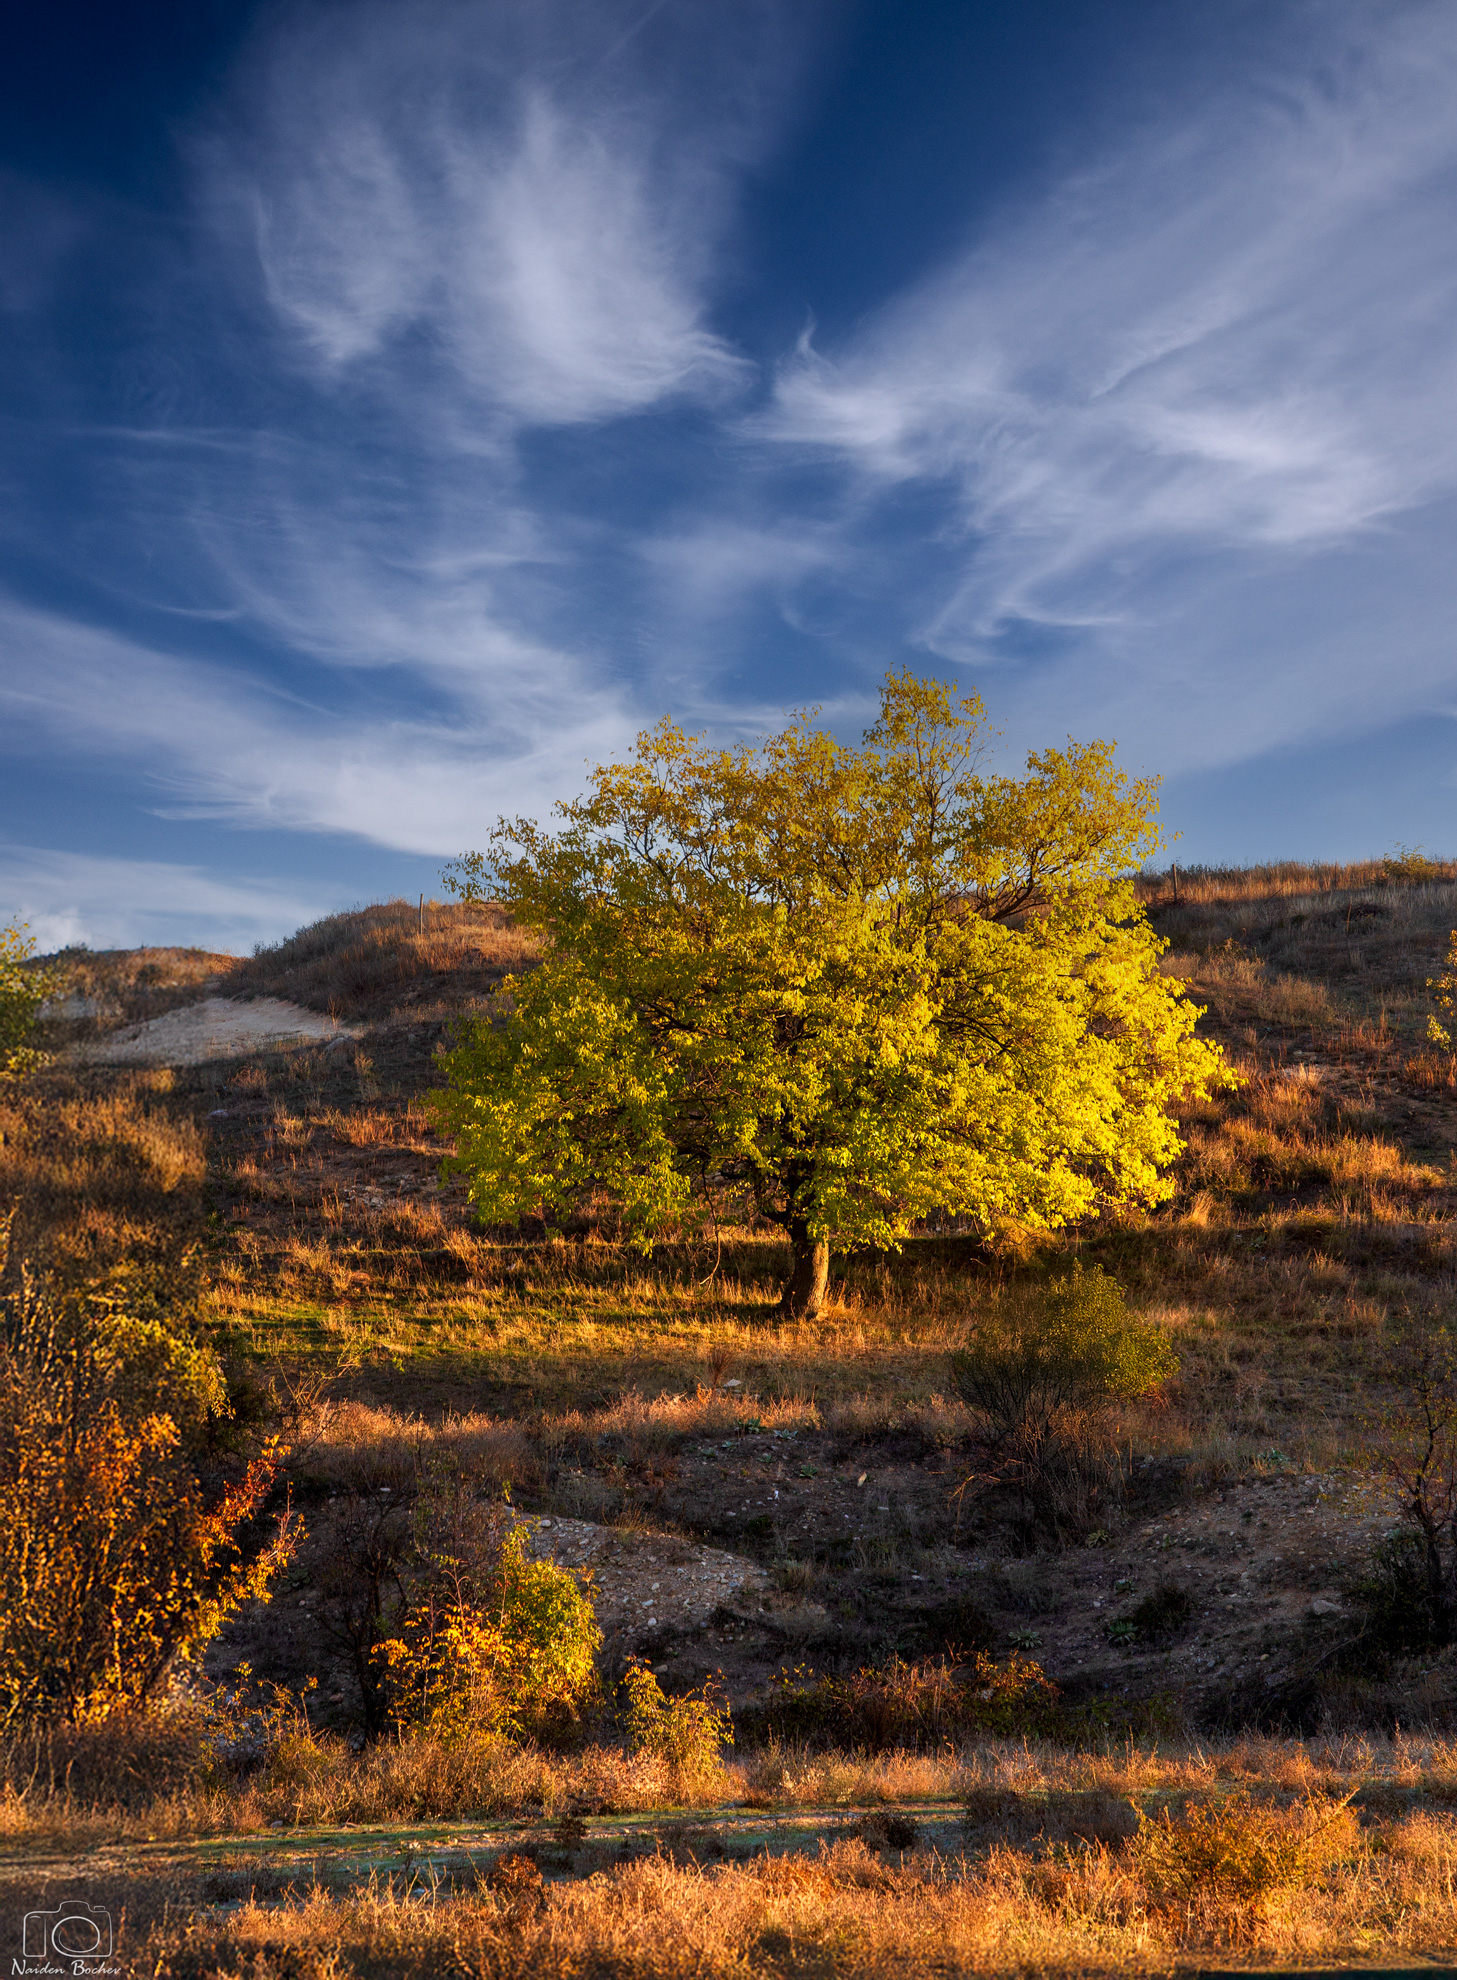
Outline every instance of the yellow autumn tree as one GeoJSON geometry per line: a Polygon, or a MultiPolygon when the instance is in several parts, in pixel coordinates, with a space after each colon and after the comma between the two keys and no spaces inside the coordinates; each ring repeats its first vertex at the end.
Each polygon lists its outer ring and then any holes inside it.
{"type": "Polygon", "coordinates": [[[1166,1169],[1181,1147],[1171,1103],[1231,1079],[1217,1047],[1194,1036],[1198,1009],[1157,965],[1161,949],[1127,878],[1157,843],[1155,786],[1118,773],[1108,742],[1032,754],[1024,777],[982,774],[987,727],[981,701],[902,671],[886,678],[880,716],[857,749],[801,717],[762,742],[717,749],[666,721],[640,737],[631,760],[597,767],[587,796],[557,807],[558,828],[500,820],[485,851],[458,860],[447,879],[467,899],[495,898],[544,938],[544,961],[503,991],[445,1061],[449,1084],[434,1100],[480,1214],[490,1222],[566,1214],[590,1190],[608,1190],[644,1241],[684,1213],[696,1192],[739,1185],[792,1242],[785,1312],[812,1316],[823,1301],[830,1246],[896,1245],[920,1219],[948,1214],[1047,1230],[1107,1207],[1157,1203],[1172,1192],[1166,1169]]]}
{"type": "Polygon", "coordinates": [[[60,977],[53,969],[41,969],[32,961],[37,945],[21,925],[0,926],[0,1078],[22,1074],[44,1063],[44,1056],[28,1043],[45,1000],[59,987],[60,977]]]}

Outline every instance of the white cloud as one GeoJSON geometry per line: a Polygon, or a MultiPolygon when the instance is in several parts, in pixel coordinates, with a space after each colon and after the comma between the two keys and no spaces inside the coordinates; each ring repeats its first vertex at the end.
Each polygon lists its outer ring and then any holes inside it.
{"type": "Polygon", "coordinates": [[[565,694],[562,667],[533,683],[523,670],[497,684],[482,676],[467,696],[431,717],[340,715],[191,658],[181,659],[54,615],[0,603],[0,705],[12,748],[41,737],[51,748],[140,764],[147,771],[157,804],[173,815],[213,816],[252,826],[351,833],[370,843],[444,858],[481,843],[499,812],[546,813],[556,798],[581,788],[584,758],[626,745],[635,727],[609,690],[581,687],[575,698],[565,694]]]}
{"type": "Polygon", "coordinates": [[[821,526],[786,520],[776,526],[724,518],[700,522],[681,532],[644,538],[638,552],[662,584],[665,607],[701,618],[734,608],[746,593],[762,590],[773,594],[786,592],[806,577],[828,572],[843,559],[843,546],[835,535],[821,526]]]}
{"type": "Polygon", "coordinates": [[[958,573],[914,629],[929,650],[968,666],[1019,665],[1024,631],[1063,641],[1066,653],[1003,685],[1009,706],[1083,705],[1197,761],[1244,753],[1327,724],[1417,705],[1451,676],[1439,623],[1457,601],[1422,514],[1457,489],[1457,263],[1450,251],[1450,217],[1457,192],[1457,18],[1448,7],[1292,9],[1285,71],[1200,101],[1187,94],[1117,151],[1005,215],[982,239],[826,355],[805,344],[782,368],[773,408],[757,429],[780,446],[841,460],[851,473],[847,531],[861,531],[878,492],[916,481],[943,487],[958,573]],[[1163,721],[1148,696],[1176,685],[1214,703],[1197,732],[1163,721]],[[1271,651],[1270,627],[1284,618],[1288,647],[1271,651]],[[1252,699],[1233,690],[1249,674],[1252,699]]]}
{"type": "MultiPolygon", "coordinates": [[[[144,708],[93,703],[83,723],[97,752],[122,748],[186,801],[256,822],[353,831],[415,850],[453,848],[499,803],[542,809],[637,727],[614,672],[622,644],[591,608],[593,555],[632,563],[634,545],[609,504],[587,517],[527,480],[519,448],[526,428],[605,422],[672,403],[716,404],[749,370],[706,323],[742,165],[762,155],[782,120],[812,16],[768,0],[683,0],[663,11],[624,0],[354,0],[267,11],[219,113],[190,147],[198,178],[196,264],[177,283],[210,282],[230,332],[218,344],[220,404],[259,388],[274,416],[186,451],[138,433],[119,514],[149,516],[147,540],[117,583],[131,605],[229,623],[292,670],[296,708],[217,665],[149,653],[131,662],[144,708]],[[350,675],[371,675],[370,706],[343,720],[303,706],[310,691],[338,706],[350,675]],[[431,711],[396,719],[379,707],[393,699],[431,711]]],[[[121,664],[85,626],[36,619],[25,634],[61,654],[30,719],[68,739],[56,683],[116,673],[121,664]]]]}
{"type": "Polygon", "coordinates": [[[88,855],[37,847],[0,845],[0,924],[24,923],[43,954],[77,943],[96,949],[138,945],[199,947],[221,953],[247,953],[255,943],[276,941],[338,905],[322,899],[318,891],[212,872],[196,865],[88,855]]]}
{"type": "Polygon", "coordinates": [[[543,811],[661,710],[741,732],[830,681],[826,719],[858,729],[866,683],[910,641],[983,685],[1013,744],[1111,732],[1152,770],[1220,762],[1381,721],[1449,696],[1457,478],[1457,265],[1447,247],[1457,168],[1457,14],[1434,5],[1291,4],[1285,63],[1210,93],[1196,76],[1172,79],[1161,121],[1125,131],[1062,183],[1023,196],[949,262],[827,350],[806,341],[782,366],[768,413],[742,416],[743,361],[711,321],[719,285],[733,273],[735,181],[781,128],[811,9],[765,0],[528,0],[292,0],[267,11],[222,114],[191,152],[201,184],[187,267],[132,256],[147,314],[185,353],[175,391],[122,408],[74,509],[76,616],[0,604],[0,702],[10,742],[131,765],[163,808],[285,830],[338,832],[437,857],[477,842],[498,810],[543,811]],[[89,624],[124,594],[130,637],[89,624]],[[692,417],[628,422],[674,406],[692,417]]]}
{"type": "Polygon", "coordinates": [[[634,29],[643,10],[607,0],[494,0],[491,5],[361,3],[344,8],[297,12],[273,24],[257,54],[236,122],[206,147],[212,216],[251,235],[271,306],[324,370],[378,383],[378,370],[415,381],[442,361],[461,396],[459,441],[477,441],[482,418],[556,425],[614,417],[682,396],[715,397],[743,381],[749,368],[705,323],[708,282],[731,213],[734,170],[763,147],[779,109],[790,63],[776,8],[693,1],[678,9],[677,36],[698,42],[695,59],[657,76],[634,29]]]}

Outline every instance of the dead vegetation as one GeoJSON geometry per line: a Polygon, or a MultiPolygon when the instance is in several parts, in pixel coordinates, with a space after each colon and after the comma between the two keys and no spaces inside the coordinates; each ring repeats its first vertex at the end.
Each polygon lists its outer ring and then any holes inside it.
{"type": "MultiPolygon", "coordinates": [[[[557,1800],[538,1763],[518,1761],[514,1791],[534,1794],[539,1817],[527,1829],[491,1827],[507,1774],[473,1783],[475,1817],[402,1846],[317,1832],[286,1863],[213,1847],[205,1860],[177,1850],[164,1823],[82,1881],[55,1862],[23,1885],[26,1903],[53,1903],[77,1889],[127,1918],[131,1970],[164,1975],[342,1973],[346,1974],[775,1973],[823,1968],[850,1975],[1165,1970],[1171,1958],[1234,1956],[1291,1962],[1437,1953],[1451,1942],[1457,1837],[1450,1812],[1457,1769],[1450,1747],[1406,1738],[1389,1744],[1240,1742],[1184,1759],[1139,1752],[1073,1757],[1015,1742],[959,1759],[944,1755],[871,1763],[729,1762],[738,1806],[636,1820],[607,1812],[639,1805],[659,1785],[646,1762],[582,1755],[573,1802],[557,1800]],[[814,1807],[819,1833],[794,1815],[814,1807]]],[[[253,1790],[255,1822],[299,1792],[280,1782],[253,1790]]]]}
{"type": "Polygon", "coordinates": [[[177,1006],[217,983],[236,965],[233,955],[191,948],[145,947],[139,949],[94,951],[84,948],[69,948],[43,960],[61,976],[57,999],[63,1008],[54,1015],[90,1015],[136,1022],[177,1006]],[[88,1011],[65,1011],[66,1003],[89,1005],[88,1011]]]}
{"type": "Polygon", "coordinates": [[[0,1210],[11,1215],[11,1254],[76,1281],[128,1266],[172,1270],[203,1232],[206,1146],[196,1092],[170,1070],[82,1073],[52,1068],[21,1082],[0,1085],[0,1210]]]}
{"type": "Polygon", "coordinates": [[[412,903],[398,900],[324,918],[276,945],[232,965],[223,988],[226,995],[279,997],[342,1019],[376,1022],[406,1011],[416,1022],[449,1017],[492,992],[503,975],[531,966],[538,952],[534,940],[490,904],[412,903]]]}

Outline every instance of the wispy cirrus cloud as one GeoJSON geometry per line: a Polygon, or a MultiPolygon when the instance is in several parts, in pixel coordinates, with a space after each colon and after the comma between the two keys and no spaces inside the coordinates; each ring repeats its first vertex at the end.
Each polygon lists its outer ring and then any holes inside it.
{"type": "MultiPolygon", "coordinates": [[[[0,181],[32,232],[0,252],[0,333],[7,359],[7,486],[0,549],[0,742],[18,773],[80,757],[128,783],[107,824],[135,811],[348,840],[433,860],[475,843],[498,810],[542,811],[663,710],[731,735],[811,701],[848,734],[861,726],[884,665],[905,658],[980,682],[1012,744],[1109,733],[1148,770],[1234,763],[1457,703],[1449,630],[1457,610],[1457,262],[1447,248],[1457,179],[1457,20],[1443,0],[1296,0],[1267,10],[1211,83],[1195,36],[1171,35],[1159,92],[1126,117],[1105,99],[1068,141],[1069,166],[977,189],[978,230],[850,329],[772,357],[807,309],[847,321],[829,264],[803,250],[839,183],[811,140],[776,183],[771,155],[820,84],[804,85],[840,14],[778,0],[284,0],[261,9],[228,77],[181,134],[177,200],[158,218],[125,201],[0,181]]],[[[859,188],[870,239],[898,223],[859,188]]],[[[967,189],[950,180],[927,194],[969,214],[967,189]]]]}
{"type": "Polygon", "coordinates": [[[763,150],[784,106],[794,47],[783,10],[752,0],[738,10],[702,4],[660,13],[607,0],[502,0],[492,8],[366,3],[299,13],[272,32],[238,90],[238,113],[204,146],[210,209],[256,253],[267,302],[313,363],[359,388],[429,371],[449,378],[460,396],[458,442],[477,443],[494,422],[554,425],[616,417],[679,398],[718,398],[744,381],[749,367],[706,320],[742,166],[763,150]]]}
{"type": "MultiPolygon", "coordinates": [[[[714,411],[752,372],[708,320],[743,167],[763,154],[785,114],[808,26],[768,0],[653,8],[620,0],[355,1],[267,10],[218,104],[183,139],[192,178],[192,233],[180,254],[150,234],[129,259],[146,380],[78,450],[77,481],[61,499],[86,548],[70,562],[87,593],[73,610],[0,595],[0,696],[10,750],[125,765],[149,810],[289,832],[338,834],[435,859],[477,844],[499,810],[541,811],[581,783],[584,762],[624,746],[653,705],[590,606],[622,536],[612,513],[585,514],[522,458],[533,433],[606,430],[658,409],[714,411]]],[[[58,539],[53,518],[16,508],[10,528],[44,558],[58,539]]]]}
{"type": "Polygon", "coordinates": [[[173,944],[185,928],[187,944],[226,953],[247,953],[255,943],[275,940],[335,906],[324,892],[263,877],[223,876],[200,866],[177,862],[109,857],[41,847],[0,843],[0,925],[22,924],[42,954],[80,943],[93,948],[173,944]]]}
{"type": "Polygon", "coordinates": [[[945,562],[939,596],[914,629],[929,651],[975,666],[1034,662],[1026,692],[1044,705],[1050,694],[1185,762],[1252,748],[1369,715],[1372,699],[1417,701],[1448,678],[1433,623],[1453,605],[1452,584],[1429,555],[1439,506],[1457,490],[1457,263],[1440,247],[1457,190],[1457,19],[1444,7],[1383,11],[1326,7],[1291,10],[1284,64],[1259,87],[1184,99],[1039,195],[1022,199],[969,248],[827,353],[806,340],[781,369],[773,405],[757,429],[778,446],[842,464],[846,532],[875,530],[880,496],[913,482],[941,490],[945,562]],[[1151,720],[1150,690],[1174,681],[1212,692],[1214,724],[1151,720]],[[1362,644],[1393,640],[1406,661],[1374,681],[1362,644]],[[1268,633],[1283,620],[1290,644],[1273,667],[1268,633]]]}
{"type": "Polygon", "coordinates": [[[146,775],[152,808],[172,817],[221,818],[255,828],[354,834],[363,841],[439,858],[480,843],[500,811],[546,812],[554,799],[582,783],[582,758],[629,741],[632,725],[611,693],[583,685],[571,701],[552,695],[550,682],[528,689],[524,671],[505,684],[482,681],[477,695],[418,713],[372,705],[340,711],[296,688],[279,692],[231,671],[158,651],[58,616],[0,605],[0,647],[16,664],[0,688],[0,711],[13,745],[29,740],[77,754],[131,763],[146,775]]]}
{"type": "MultiPolygon", "coordinates": [[[[358,831],[415,850],[459,845],[468,786],[536,805],[578,781],[581,761],[626,737],[633,703],[656,714],[649,683],[622,664],[621,640],[587,607],[627,539],[610,507],[587,514],[522,459],[533,435],[559,428],[605,432],[655,410],[715,410],[752,369],[707,322],[740,177],[782,124],[810,23],[765,0],[656,9],[615,0],[505,0],[489,5],[364,3],[273,11],[235,74],[226,102],[187,143],[195,177],[193,257],[179,277],[188,310],[224,324],[214,346],[191,347],[186,414],[110,434],[110,483],[89,498],[115,515],[92,580],[128,606],[232,629],[235,650],[198,645],[194,664],[174,632],[142,667],[169,680],[140,721],[126,699],[95,698],[85,725],[140,762],[152,750],[154,779],[222,812],[311,829],[358,831]],[[225,704],[233,746],[226,768],[195,742],[225,704]],[[242,404],[250,417],[231,427],[212,408],[242,404]],[[364,705],[349,706],[361,675],[371,679],[364,705]]],[[[84,619],[68,640],[55,613],[44,636],[59,658],[46,684],[91,673],[99,644],[84,619]]]]}

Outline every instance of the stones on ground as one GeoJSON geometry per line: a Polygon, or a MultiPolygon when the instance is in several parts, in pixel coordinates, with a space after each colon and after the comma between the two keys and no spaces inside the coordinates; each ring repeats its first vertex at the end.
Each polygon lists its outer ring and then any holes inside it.
{"type": "Polygon", "coordinates": [[[763,1599],[769,1588],[769,1575],[752,1562],[729,1553],[664,1536],[644,1535],[574,1519],[555,1516],[523,1520],[529,1531],[528,1550],[535,1558],[548,1558],[565,1567],[590,1570],[594,1582],[596,1614],[606,1636],[628,1643],[665,1630],[688,1631],[705,1627],[720,1607],[763,1599]]]}

